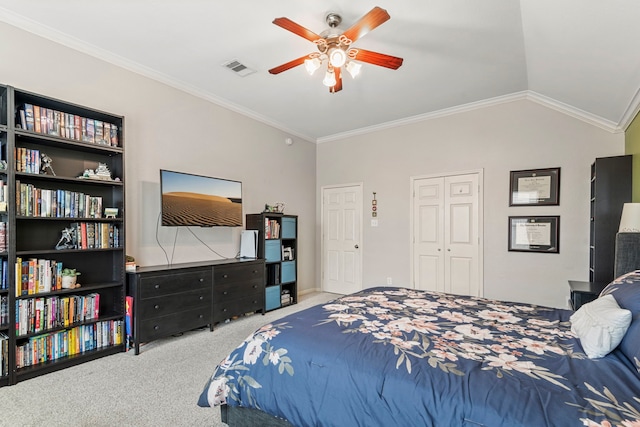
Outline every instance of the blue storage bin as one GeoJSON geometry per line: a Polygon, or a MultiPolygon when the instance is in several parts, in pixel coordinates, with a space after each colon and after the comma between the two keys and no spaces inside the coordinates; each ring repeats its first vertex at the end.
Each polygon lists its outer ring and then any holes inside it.
{"type": "Polygon", "coordinates": [[[282,232],[282,239],[292,239],[296,238],[296,218],[290,217],[282,217],[282,224],[281,228],[282,232]]]}
{"type": "Polygon", "coordinates": [[[278,239],[274,240],[265,240],[265,252],[264,257],[267,262],[277,262],[281,260],[281,255],[282,251],[281,246],[281,241],[278,239]]]}
{"type": "Polygon", "coordinates": [[[281,264],[281,283],[287,283],[296,281],[296,261],[286,261],[281,264]]]}
{"type": "Polygon", "coordinates": [[[280,308],[281,305],[280,286],[268,286],[265,290],[265,310],[267,311],[275,309],[280,308]]]}

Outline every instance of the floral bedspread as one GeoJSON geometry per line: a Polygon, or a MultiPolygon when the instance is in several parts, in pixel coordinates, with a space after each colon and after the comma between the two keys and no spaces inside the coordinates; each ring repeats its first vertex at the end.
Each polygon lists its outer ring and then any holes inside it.
{"type": "Polygon", "coordinates": [[[616,351],[601,359],[588,359],[570,329],[569,318],[571,311],[478,298],[400,288],[378,287],[350,295],[295,313],[262,327],[249,337],[218,366],[200,396],[199,406],[227,405],[252,407],[285,419],[297,426],[601,426],[640,427],[640,375],[630,361],[616,351]]]}

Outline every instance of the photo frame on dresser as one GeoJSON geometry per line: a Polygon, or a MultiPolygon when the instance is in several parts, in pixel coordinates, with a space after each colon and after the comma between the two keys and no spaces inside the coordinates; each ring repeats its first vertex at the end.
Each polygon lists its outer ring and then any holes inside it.
{"type": "Polygon", "coordinates": [[[509,216],[509,233],[508,251],[525,252],[559,253],[559,228],[560,216],[509,216]]]}
{"type": "Polygon", "coordinates": [[[528,206],[551,205],[559,205],[560,183],[560,167],[555,168],[523,170],[510,172],[510,193],[509,206],[528,206]]]}

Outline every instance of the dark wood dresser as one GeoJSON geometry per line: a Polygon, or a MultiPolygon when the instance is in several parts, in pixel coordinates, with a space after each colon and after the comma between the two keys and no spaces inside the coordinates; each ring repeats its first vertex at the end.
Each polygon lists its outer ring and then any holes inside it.
{"type": "Polygon", "coordinates": [[[140,344],[201,327],[207,326],[213,331],[214,324],[246,313],[260,311],[264,314],[265,282],[265,265],[262,259],[254,260],[227,259],[221,260],[158,266],[140,267],[134,272],[127,272],[127,295],[133,296],[133,338],[135,354],[139,354],[140,344]]]}

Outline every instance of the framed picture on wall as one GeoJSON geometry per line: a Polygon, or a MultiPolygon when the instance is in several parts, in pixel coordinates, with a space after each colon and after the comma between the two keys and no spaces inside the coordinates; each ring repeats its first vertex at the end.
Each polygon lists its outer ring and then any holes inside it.
{"type": "Polygon", "coordinates": [[[509,234],[508,251],[552,253],[559,253],[559,228],[560,216],[509,216],[509,234]]]}
{"type": "Polygon", "coordinates": [[[510,199],[509,206],[526,206],[549,205],[559,205],[560,175],[560,167],[555,168],[537,169],[514,171],[510,171],[510,199]]]}

